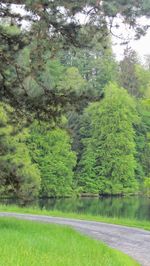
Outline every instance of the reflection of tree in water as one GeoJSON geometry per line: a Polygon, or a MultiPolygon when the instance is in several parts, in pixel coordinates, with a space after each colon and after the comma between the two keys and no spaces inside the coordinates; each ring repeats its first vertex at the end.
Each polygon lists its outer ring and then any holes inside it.
{"type": "MultiPolygon", "coordinates": [[[[135,218],[141,220],[150,220],[150,198],[142,197],[103,197],[101,198],[81,198],[49,199],[42,199],[30,203],[31,208],[33,206],[40,207],[40,209],[53,210],[57,210],[67,212],[73,212],[86,214],[99,215],[111,217],[120,217],[133,219],[135,218]]],[[[2,199],[0,202],[3,204],[15,204],[22,205],[21,202],[16,199],[2,199]]]]}
{"type": "Polygon", "coordinates": [[[137,215],[136,217],[141,220],[146,219],[144,220],[149,220],[150,222],[150,198],[149,198],[143,197],[145,198],[140,198],[139,209],[138,213],[137,211],[137,215]]]}
{"type": "Polygon", "coordinates": [[[112,217],[136,218],[141,220],[145,219],[149,220],[150,218],[150,199],[146,198],[138,197],[110,197],[106,198],[105,197],[101,198],[88,198],[66,199],[49,199],[41,200],[39,204],[40,208],[44,208],[48,210],[58,210],[66,212],[74,212],[86,214],[99,215],[107,216],[112,217]]]}

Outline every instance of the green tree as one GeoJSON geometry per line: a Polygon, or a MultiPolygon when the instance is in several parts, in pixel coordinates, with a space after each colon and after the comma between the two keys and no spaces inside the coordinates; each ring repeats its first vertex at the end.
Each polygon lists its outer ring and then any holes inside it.
{"type": "MultiPolygon", "coordinates": [[[[137,110],[139,114],[140,118],[140,123],[136,126],[135,131],[136,129],[136,138],[137,154],[136,154],[138,165],[136,172],[136,174],[142,185],[145,178],[149,178],[150,168],[150,105],[148,101],[148,100],[143,99],[145,100],[140,100],[137,104],[137,110]]],[[[147,184],[149,182],[148,180],[147,184]]]]}
{"type": "Polygon", "coordinates": [[[135,176],[136,163],[135,156],[135,133],[133,127],[134,123],[138,122],[138,117],[136,113],[136,106],[133,100],[124,89],[120,88],[114,84],[110,84],[105,89],[105,97],[102,101],[90,105],[85,111],[83,117],[84,121],[83,126],[81,129],[83,137],[83,151],[80,162],[79,161],[78,172],[79,186],[81,186],[84,192],[88,193],[113,194],[121,194],[130,192],[134,192],[138,189],[138,185],[135,176]]]}
{"type": "Polygon", "coordinates": [[[65,74],[63,77],[63,79],[59,82],[58,86],[60,90],[61,91],[65,86],[66,91],[74,92],[79,95],[82,95],[83,91],[85,91],[86,83],[87,82],[83,79],[78,70],[76,67],[70,67],[66,69],[65,74]]]}
{"type": "Polygon", "coordinates": [[[80,49],[73,49],[68,52],[66,52],[61,60],[67,64],[68,65],[75,67],[77,67],[82,77],[87,81],[86,88],[86,93],[91,95],[91,99],[92,101],[92,96],[99,96],[99,98],[102,96],[104,88],[108,82],[116,82],[117,80],[118,70],[118,66],[113,54],[111,50],[111,44],[108,40],[107,47],[104,48],[101,43],[100,45],[97,40],[93,40],[93,46],[92,48],[80,49]]]}
{"type": "Polygon", "coordinates": [[[141,96],[142,97],[150,98],[150,70],[145,68],[145,67],[139,64],[135,66],[135,71],[137,79],[139,93],[141,96]]]}
{"type": "Polygon", "coordinates": [[[126,48],[124,52],[124,58],[120,63],[120,80],[121,86],[123,86],[132,96],[139,97],[140,95],[139,86],[137,77],[136,72],[136,67],[138,64],[139,63],[137,55],[135,51],[130,48],[126,48]]]}
{"type": "Polygon", "coordinates": [[[37,163],[40,170],[42,179],[41,184],[41,190],[40,194],[44,197],[53,197],[70,196],[73,191],[73,169],[76,163],[76,157],[75,153],[71,151],[70,139],[67,133],[62,129],[57,128],[53,129],[45,123],[40,125],[36,122],[31,126],[31,136],[29,139],[29,143],[30,153],[33,161],[37,163]]]}
{"type": "Polygon", "coordinates": [[[1,195],[7,196],[11,196],[16,197],[24,201],[28,201],[38,196],[39,191],[40,187],[40,173],[36,165],[32,163],[30,158],[28,149],[25,142],[28,134],[27,130],[23,130],[23,131],[17,134],[13,124],[10,123],[10,119],[12,118],[13,113],[13,109],[6,105],[0,103],[0,187],[1,195]]]}
{"type": "Polygon", "coordinates": [[[147,98],[150,90],[150,73],[149,69],[142,65],[139,61],[138,56],[135,51],[130,48],[125,49],[124,58],[120,63],[120,82],[123,87],[133,96],[137,98],[145,97],[146,96],[147,98]]]}
{"type": "MultiPolygon", "coordinates": [[[[109,37],[107,37],[108,40],[106,47],[106,43],[104,48],[102,44],[100,44],[96,38],[92,41],[93,45],[92,48],[80,49],[71,49],[60,56],[60,60],[67,65],[71,66],[70,69],[75,69],[77,68],[84,81],[85,85],[80,91],[84,92],[84,101],[82,101],[77,110],[73,109],[67,114],[68,122],[68,128],[72,135],[73,141],[72,147],[77,154],[77,160],[80,160],[80,156],[82,152],[82,147],[80,127],[82,126],[82,119],[81,119],[84,108],[92,101],[100,100],[103,96],[104,88],[109,82],[113,82],[117,81],[118,71],[118,65],[113,55],[111,48],[111,42],[109,41],[109,37]]],[[[77,78],[72,78],[71,74],[71,81],[72,79],[75,83],[78,88],[82,82],[77,78]]]]}
{"type": "Polygon", "coordinates": [[[46,0],[42,1],[38,0],[31,0],[27,1],[19,0],[6,0],[4,4],[0,5],[0,17],[1,21],[0,28],[0,56],[1,60],[0,73],[0,83],[1,87],[0,96],[0,100],[9,102],[12,106],[21,110],[25,109],[30,112],[43,116],[43,113],[49,113],[49,116],[56,116],[60,113],[59,106],[65,106],[79,100],[78,95],[74,95],[63,88],[60,95],[55,86],[51,88],[51,82],[46,87],[42,80],[45,70],[49,61],[53,60],[59,51],[69,49],[71,46],[80,48],[93,47],[93,39],[97,38],[98,42],[107,45],[109,30],[112,26],[112,18],[116,18],[118,14],[122,16],[125,22],[132,26],[135,30],[137,37],[145,33],[146,27],[140,26],[137,22],[137,18],[143,15],[149,16],[149,2],[146,0],[139,0],[138,2],[134,0],[122,1],[123,0],[105,1],[93,0],[87,1],[83,0],[79,1],[59,0],[52,1],[46,0]],[[24,79],[28,76],[26,72],[18,62],[18,57],[23,48],[30,46],[29,55],[29,66],[28,70],[30,78],[30,82],[37,91],[34,95],[29,92],[23,84],[24,79]],[[12,3],[18,7],[23,6],[25,12],[18,12],[18,9],[12,8],[12,3]],[[80,13],[86,18],[84,23],[77,18],[80,13]],[[28,22],[28,27],[22,27],[23,22],[28,22]]]}

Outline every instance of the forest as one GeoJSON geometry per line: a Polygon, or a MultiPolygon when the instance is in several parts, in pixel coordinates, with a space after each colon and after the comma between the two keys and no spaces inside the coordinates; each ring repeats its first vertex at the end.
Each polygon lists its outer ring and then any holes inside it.
{"type": "Polygon", "coordinates": [[[60,197],[137,194],[150,195],[150,55],[145,56],[145,63],[141,62],[137,53],[128,45],[125,50],[123,59],[118,62],[113,53],[111,35],[105,18],[115,16],[123,10],[122,16],[135,28],[135,37],[139,38],[147,27],[139,28],[136,24],[135,12],[131,17],[131,7],[134,3],[138,16],[145,15],[149,16],[148,1],[142,1],[143,6],[141,10],[141,1],[128,1],[126,5],[121,0],[111,6],[111,1],[104,1],[102,15],[100,1],[90,1],[90,8],[86,11],[90,18],[88,23],[82,26],[75,22],[75,16],[85,8],[85,0],[75,4],[70,1],[63,1],[62,7],[59,1],[28,1],[23,8],[27,11],[22,15],[10,4],[21,5],[22,1],[6,1],[5,5],[0,5],[0,58],[1,62],[0,71],[0,189],[1,197],[14,197],[27,201],[39,197],[60,197]],[[66,8],[66,12],[57,7],[66,8]],[[137,3],[140,2],[140,10],[137,3]],[[97,24],[94,23],[97,17],[97,24]]]}

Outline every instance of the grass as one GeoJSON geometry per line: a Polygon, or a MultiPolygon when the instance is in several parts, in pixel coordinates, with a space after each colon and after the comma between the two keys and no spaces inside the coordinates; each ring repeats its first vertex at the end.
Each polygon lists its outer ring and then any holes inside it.
{"type": "Polygon", "coordinates": [[[81,235],[70,228],[56,225],[46,224],[35,222],[19,220],[12,218],[0,218],[0,265],[3,266],[136,266],[140,265],[126,255],[120,252],[110,248],[103,244],[86,236],[81,235]]]}
{"type": "Polygon", "coordinates": [[[22,213],[35,214],[52,216],[68,218],[72,218],[84,220],[98,221],[108,223],[126,226],[133,227],[141,228],[146,230],[150,230],[150,221],[145,221],[129,219],[125,218],[109,217],[99,216],[95,216],[88,214],[71,213],[67,213],[60,211],[54,210],[50,211],[46,210],[41,210],[37,208],[23,208],[13,205],[0,205],[0,211],[13,212],[22,213]]]}

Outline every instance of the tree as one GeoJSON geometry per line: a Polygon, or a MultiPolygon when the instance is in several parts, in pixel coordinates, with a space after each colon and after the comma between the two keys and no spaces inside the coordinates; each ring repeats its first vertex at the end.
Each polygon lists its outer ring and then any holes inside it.
{"type": "Polygon", "coordinates": [[[139,62],[138,56],[135,51],[130,48],[127,48],[124,53],[124,58],[120,63],[120,82],[123,87],[133,96],[137,98],[139,98],[147,96],[149,94],[150,80],[150,73],[149,69],[148,69],[139,62]]]}
{"type": "Polygon", "coordinates": [[[85,137],[83,140],[83,151],[81,159],[79,163],[78,172],[79,186],[81,186],[84,192],[88,193],[113,194],[121,194],[130,192],[134,192],[138,189],[138,185],[135,176],[136,163],[135,156],[135,133],[132,125],[138,121],[138,117],[136,113],[136,107],[134,101],[124,89],[120,88],[115,84],[110,84],[105,89],[105,97],[102,101],[90,105],[85,111],[83,116],[84,122],[83,126],[81,129],[82,133],[85,137]]]}
{"type": "Polygon", "coordinates": [[[86,85],[87,85],[85,80],[82,77],[79,72],[78,68],[74,67],[68,67],[65,72],[65,77],[64,75],[63,80],[60,81],[58,86],[61,91],[65,86],[66,91],[70,91],[74,92],[78,95],[82,95],[85,90],[86,85]]]}
{"type": "Polygon", "coordinates": [[[138,87],[139,95],[140,93],[141,97],[146,98],[144,97],[149,98],[150,96],[150,70],[147,69],[143,66],[139,64],[135,66],[135,71],[137,79],[138,87]]]}
{"type": "MultiPolygon", "coordinates": [[[[143,180],[146,178],[149,178],[150,168],[150,105],[148,101],[144,99],[145,100],[140,100],[137,104],[137,109],[140,119],[140,123],[135,127],[136,133],[136,138],[137,154],[136,154],[138,165],[136,172],[136,174],[141,183],[143,184],[143,180]]],[[[147,184],[149,182],[148,180],[147,184]]]]}
{"type": "Polygon", "coordinates": [[[107,45],[106,43],[104,48],[103,44],[98,42],[99,41],[95,38],[92,43],[92,48],[80,48],[73,49],[73,48],[66,52],[65,52],[61,58],[61,61],[66,63],[66,64],[70,66],[77,67],[79,71],[83,78],[87,81],[86,90],[92,95],[96,95],[100,96],[103,94],[103,90],[107,83],[109,82],[113,82],[117,81],[118,69],[118,65],[116,61],[115,60],[111,47],[111,43],[108,37],[107,38],[107,45]]]}
{"type": "Polygon", "coordinates": [[[42,180],[41,183],[41,190],[40,195],[44,197],[57,197],[70,196],[73,191],[73,169],[76,163],[76,157],[75,153],[71,151],[70,138],[64,130],[57,128],[53,129],[47,124],[43,123],[40,125],[35,122],[31,128],[31,136],[29,139],[29,144],[28,144],[33,162],[37,163],[40,171],[42,180]]]}
{"type": "Polygon", "coordinates": [[[14,127],[10,122],[10,118],[13,114],[13,109],[7,105],[0,103],[0,187],[1,195],[16,197],[24,201],[25,202],[30,200],[38,196],[39,191],[40,187],[40,173],[36,165],[37,164],[32,164],[28,149],[25,143],[27,135],[27,129],[17,134],[14,127]]]}
{"type": "Polygon", "coordinates": [[[124,58],[120,63],[120,78],[121,86],[123,86],[132,96],[139,97],[140,95],[140,94],[137,77],[136,72],[136,64],[137,66],[139,62],[138,59],[136,52],[130,48],[126,48],[124,52],[124,58]]]}
{"type": "Polygon", "coordinates": [[[56,55],[58,51],[70,48],[70,46],[79,47],[92,47],[92,40],[96,35],[99,43],[106,43],[106,37],[113,27],[112,22],[117,15],[122,15],[124,21],[134,28],[137,36],[144,34],[147,26],[140,26],[136,23],[136,19],[142,15],[149,15],[149,3],[145,0],[129,0],[125,2],[121,0],[117,1],[99,1],[94,0],[86,1],[85,0],[79,1],[60,0],[52,1],[47,0],[41,1],[5,0],[0,6],[0,16],[1,20],[0,29],[0,56],[1,60],[0,75],[1,91],[0,96],[0,100],[9,102],[12,106],[19,108],[18,110],[29,110],[43,118],[45,112],[51,116],[56,117],[60,112],[60,107],[77,102],[81,97],[69,91],[65,92],[65,88],[59,93],[56,86],[51,86],[51,84],[47,86],[43,85],[41,77],[45,71],[48,62],[52,60],[56,55]],[[38,92],[33,95],[26,88],[22,83],[27,76],[26,71],[18,64],[17,59],[19,52],[30,45],[29,58],[29,74],[32,79],[30,80],[38,92]],[[88,18],[84,24],[77,19],[79,13],[88,18]],[[18,12],[17,9],[12,8],[12,3],[18,7],[23,7],[25,12],[18,12]],[[29,26],[27,29],[22,29],[22,21],[27,22],[29,26]]]}
{"type": "MultiPolygon", "coordinates": [[[[118,65],[113,55],[111,48],[111,43],[107,37],[108,41],[107,43],[107,47],[103,47],[101,43],[100,45],[96,39],[96,37],[93,41],[93,45],[92,49],[88,48],[84,49],[71,49],[60,56],[60,60],[64,63],[72,68],[76,67],[79,71],[81,75],[85,82],[84,90],[82,88],[82,93],[84,92],[84,101],[82,101],[77,110],[74,108],[69,112],[67,113],[68,123],[68,129],[72,136],[73,140],[72,149],[76,152],[77,156],[77,160],[80,160],[80,156],[82,152],[82,144],[81,140],[82,138],[80,128],[82,125],[82,114],[84,109],[89,103],[98,99],[100,100],[103,96],[104,92],[104,87],[110,82],[116,82],[118,74],[118,65]]],[[[79,87],[80,83],[77,78],[75,78],[76,86],[79,87]]]]}

